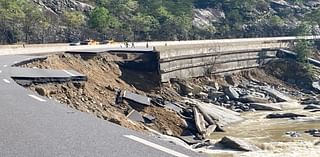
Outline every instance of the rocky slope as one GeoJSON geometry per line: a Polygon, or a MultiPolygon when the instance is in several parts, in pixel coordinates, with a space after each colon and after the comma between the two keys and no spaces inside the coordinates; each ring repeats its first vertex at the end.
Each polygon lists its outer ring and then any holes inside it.
{"type": "MultiPolygon", "coordinates": [[[[194,8],[194,14],[193,25],[199,29],[207,31],[212,30],[221,37],[231,37],[235,35],[239,37],[256,36],[271,36],[294,35],[294,29],[298,27],[301,22],[304,21],[307,14],[320,8],[320,0],[306,0],[299,2],[291,0],[261,0],[256,3],[258,4],[246,6],[246,1],[243,1],[243,7],[238,8],[227,3],[214,4],[214,7],[205,6],[201,8],[194,8]]],[[[316,25],[313,29],[313,33],[318,34],[320,28],[316,25]]]]}
{"type": "Polygon", "coordinates": [[[86,13],[87,13],[93,9],[93,6],[79,1],[73,0],[31,0],[35,3],[46,9],[46,10],[51,12],[55,14],[61,14],[66,10],[71,10],[80,11],[86,13]]]}
{"type": "MultiPolygon", "coordinates": [[[[320,6],[320,0],[307,0],[300,3],[290,0],[261,0],[248,7],[245,6],[246,2],[244,2],[244,6],[235,6],[231,3],[221,2],[213,2],[213,5],[198,7],[195,1],[193,12],[193,20],[192,24],[196,30],[192,38],[211,38],[243,37],[270,36],[293,35],[294,30],[301,22],[304,18],[306,14],[318,9],[320,6]],[[238,10],[238,12],[234,12],[234,10],[238,10]]],[[[74,0],[32,0],[55,14],[60,14],[65,10],[74,10],[83,12],[87,15],[94,7],[94,6],[74,0]]],[[[314,27],[313,29],[315,33],[320,33],[319,27],[314,27]]]]}

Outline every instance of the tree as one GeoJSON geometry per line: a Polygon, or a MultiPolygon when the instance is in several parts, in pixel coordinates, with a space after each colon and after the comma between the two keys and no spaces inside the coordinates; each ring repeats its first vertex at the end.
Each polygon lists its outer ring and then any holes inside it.
{"type": "Polygon", "coordinates": [[[113,31],[111,30],[109,29],[119,29],[121,25],[117,19],[115,17],[111,16],[109,12],[106,8],[102,7],[96,7],[90,14],[89,25],[90,27],[95,29],[99,32],[105,35],[109,32],[113,31]]]}
{"type": "Polygon", "coordinates": [[[294,48],[294,50],[297,54],[297,61],[301,62],[302,63],[307,63],[308,58],[310,57],[312,45],[312,42],[305,40],[299,40],[296,44],[294,48]]]}
{"type": "Polygon", "coordinates": [[[81,28],[85,23],[85,19],[83,14],[81,12],[75,11],[65,11],[63,14],[63,20],[67,28],[67,33],[66,35],[69,42],[73,41],[72,40],[71,38],[72,30],[77,30],[81,28]]]}
{"type": "Polygon", "coordinates": [[[294,33],[295,36],[305,36],[312,35],[312,27],[309,22],[303,22],[301,23],[295,28],[293,33],[294,33]]]}
{"type": "Polygon", "coordinates": [[[149,34],[150,32],[155,30],[159,28],[159,22],[152,16],[148,15],[144,15],[141,13],[136,14],[138,15],[133,16],[133,17],[131,21],[133,26],[134,32],[134,39],[135,41],[136,33],[139,35],[144,35],[145,37],[149,36],[149,34]]]}
{"type": "Polygon", "coordinates": [[[22,6],[27,2],[24,0],[9,0],[11,1],[5,0],[0,0],[0,16],[1,40],[2,42],[11,43],[17,42],[19,40],[18,36],[21,36],[21,26],[22,20],[25,16],[25,14],[22,9],[21,6],[22,6]]]}
{"type": "Polygon", "coordinates": [[[46,20],[42,13],[40,9],[29,3],[24,3],[24,6],[23,4],[22,9],[25,14],[24,18],[23,19],[23,31],[25,35],[25,42],[29,43],[29,36],[38,32],[39,32],[39,27],[41,27],[41,22],[46,20]]]}
{"type": "Polygon", "coordinates": [[[280,17],[276,15],[274,15],[270,17],[269,21],[271,26],[283,26],[285,24],[283,19],[280,17]]]}

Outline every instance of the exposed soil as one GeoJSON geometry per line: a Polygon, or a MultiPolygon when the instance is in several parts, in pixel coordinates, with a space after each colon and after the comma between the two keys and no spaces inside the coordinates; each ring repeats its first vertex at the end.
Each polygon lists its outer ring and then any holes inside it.
{"type": "MultiPolygon", "coordinates": [[[[146,95],[145,92],[139,89],[145,89],[151,93],[156,93],[157,89],[152,87],[154,85],[152,79],[145,79],[145,77],[152,76],[150,73],[137,72],[129,70],[124,70],[118,66],[115,62],[120,60],[120,59],[112,55],[97,56],[90,59],[84,59],[79,56],[75,56],[67,54],[55,55],[49,56],[45,61],[39,61],[23,65],[23,67],[27,67],[47,69],[71,69],[86,75],[88,78],[87,82],[76,82],[74,83],[68,82],[60,84],[56,83],[40,84],[34,84],[29,87],[30,89],[38,92],[39,94],[55,99],[61,103],[81,111],[91,113],[98,117],[132,129],[141,131],[145,130],[145,126],[141,123],[135,122],[128,119],[126,116],[131,108],[127,104],[130,102],[125,102],[118,104],[115,103],[117,90],[127,90],[139,94],[146,95]],[[131,77],[131,82],[126,82],[126,80],[130,80],[131,77]],[[138,89],[134,86],[136,85],[140,88],[138,89]],[[152,92],[151,89],[155,89],[152,92]]],[[[164,129],[170,129],[173,135],[180,135],[183,129],[183,123],[176,113],[168,111],[166,109],[158,107],[150,107],[143,110],[143,113],[154,115],[156,119],[152,128],[165,133],[164,129]]]]}

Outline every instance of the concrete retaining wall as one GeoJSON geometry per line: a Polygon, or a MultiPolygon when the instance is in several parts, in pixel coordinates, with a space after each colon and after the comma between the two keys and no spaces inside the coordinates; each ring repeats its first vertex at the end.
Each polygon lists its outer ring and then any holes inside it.
{"type": "Polygon", "coordinates": [[[238,40],[240,41],[226,42],[216,42],[200,44],[196,43],[182,44],[174,46],[160,47],[160,62],[159,66],[160,70],[161,82],[168,82],[172,78],[186,78],[203,76],[213,74],[240,70],[257,67],[275,58],[277,49],[290,47],[292,41],[288,40],[270,40],[244,41],[238,40]]]}

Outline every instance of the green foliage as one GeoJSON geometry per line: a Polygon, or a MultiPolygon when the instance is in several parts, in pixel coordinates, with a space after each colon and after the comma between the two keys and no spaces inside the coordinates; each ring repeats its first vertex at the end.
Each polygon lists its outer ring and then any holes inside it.
{"type": "Polygon", "coordinates": [[[65,24],[69,27],[76,28],[81,27],[84,23],[85,25],[85,20],[84,16],[81,12],[75,11],[65,11],[63,14],[64,20],[65,24]]]}
{"type": "Polygon", "coordinates": [[[296,43],[295,44],[294,50],[297,54],[297,61],[301,64],[299,64],[302,68],[306,70],[307,74],[309,77],[313,77],[314,75],[314,70],[311,64],[309,64],[308,59],[311,56],[312,50],[314,43],[310,41],[306,40],[300,40],[296,43]]]}
{"type": "Polygon", "coordinates": [[[115,17],[111,16],[109,12],[106,8],[102,7],[96,7],[90,14],[90,18],[89,23],[90,27],[95,29],[101,33],[106,34],[111,29],[115,29],[120,27],[120,23],[119,22],[115,17]]]}
{"type": "Polygon", "coordinates": [[[132,21],[133,26],[135,31],[142,32],[149,32],[153,30],[158,28],[159,27],[159,23],[155,18],[155,17],[148,15],[144,15],[140,13],[136,14],[138,15],[133,16],[132,21]]]}
{"type": "Polygon", "coordinates": [[[315,25],[320,25],[320,9],[315,9],[317,10],[314,10],[311,12],[307,14],[306,15],[305,20],[309,22],[310,24],[315,25]]]}
{"type": "Polygon", "coordinates": [[[302,63],[307,63],[307,59],[310,57],[312,46],[312,42],[305,40],[299,40],[295,45],[294,50],[297,54],[297,61],[301,62],[302,63]]]}
{"type": "Polygon", "coordinates": [[[289,0],[290,2],[294,4],[299,5],[303,4],[304,0],[289,0]]]}
{"type": "Polygon", "coordinates": [[[153,39],[169,39],[186,38],[188,33],[191,28],[192,24],[192,9],[193,5],[192,0],[174,0],[176,1],[168,0],[101,0],[97,0],[97,5],[101,8],[105,8],[108,12],[106,16],[92,16],[97,13],[95,8],[90,15],[89,23],[92,28],[96,28],[100,32],[103,32],[114,31],[109,29],[108,21],[115,21],[112,19],[117,19],[119,27],[116,32],[118,32],[117,36],[122,36],[126,39],[134,40],[137,39],[146,39],[151,37],[153,39]],[[108,28],[103,31],[100,31],[102,27],[98,27],[96,23],[101,23],[104,28],[108,28]]]}
{"type": "Polygon", "coordinates": [[[271,17],[270,16],[269,23],[270,21],[270,25],[275,26],[283,26],[285,24],[283,19],[280,17],[276,15],[275,15],[271,17]]]}
{"type": "Polygon", "coordinates": [[[302,22],[302,24],[301,22],[297,28],[295,28],[294,33],[295,36],[303,36],[312,35],[312,26],[307,22],[302,22]]]}

